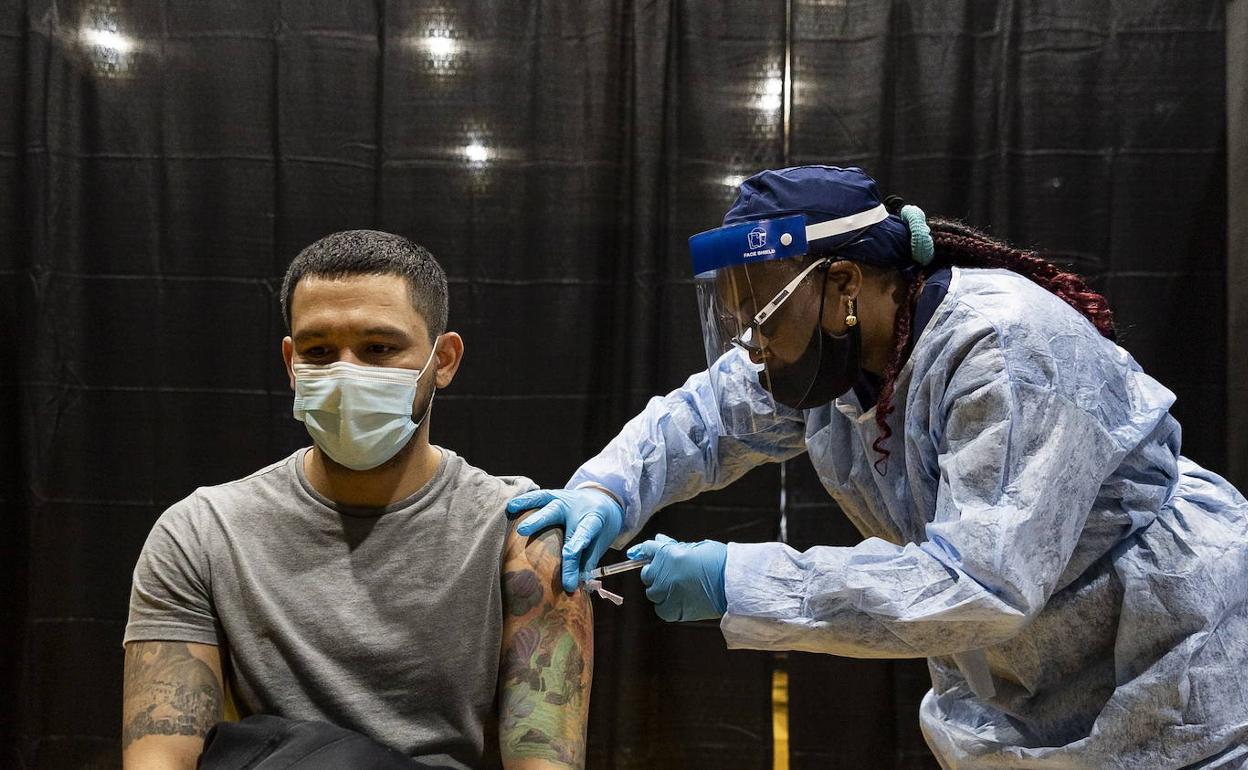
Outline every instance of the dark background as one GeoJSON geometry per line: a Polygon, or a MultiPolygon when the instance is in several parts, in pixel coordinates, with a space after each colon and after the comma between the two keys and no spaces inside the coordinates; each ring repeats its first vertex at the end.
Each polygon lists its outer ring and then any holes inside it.
{"type": "MultiPolygon", "coordinates": [[[[1112,299],[1127,349],[1176,393],[1188,456],[1248,481],[1248,458],[1226,447],[1248,433],[1244,407],[1227,426],[1228,372],[1242,366],[1248,325],[1227,292],[1248,300],[1248,253],[1227,246],[1227,8],[1244,18],[1243,1],[784,0],[720,2],[355,2],[255,0],[0,0],[0,662],[0,767],[106,767],[117,764],[122,636],[132,564],[156,516],[195,487],[238,478],[306,444],[280,364],[277,292],[286,263],[305,244],[333,230],[366,227],[397,231],[431,248],[451,275],[451,322],[468,344],[464,368],[433,414],[433,438],[493,473],[518,473],[558,486],[645,402],[703,365],[684,240],[717,224],[742,174],[794,162],[857,164],[932,214],[959,216],[1083,271],[1112,299]]],[[[632,581],[624,608],[598,606],[591,767],[762,768],[771,764],[770,654],[726,651],[715,624],[662,625],[632,581]]],[[[792,767],[935,767],[917,729],[917,703],[927,685],[923,662],[857,661],[801,654],[790,656],[792,767]]],[[[771,465],[722,492],[656,516],[652,526],[679,538],[776,539],[783,476],[771,465]]],[[[783,484],[788,540],[796,546],[857,541],[802,459],[787,464],[783,484]]]]}

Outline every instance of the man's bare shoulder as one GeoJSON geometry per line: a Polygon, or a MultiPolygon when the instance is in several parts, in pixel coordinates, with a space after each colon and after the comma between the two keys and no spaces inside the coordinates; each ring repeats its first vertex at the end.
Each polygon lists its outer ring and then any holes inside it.
{"type": "Polygon", "coordinates": [[[562,546],[564,531],[558,527],[551,527],[529,536],[522,536],[517,533],[517,527],[537,511],[526,511],[508,524],[506,538],[506,553],[505,562],[522,562],[530,568],[558,576],[560,571],[562,546]]]}

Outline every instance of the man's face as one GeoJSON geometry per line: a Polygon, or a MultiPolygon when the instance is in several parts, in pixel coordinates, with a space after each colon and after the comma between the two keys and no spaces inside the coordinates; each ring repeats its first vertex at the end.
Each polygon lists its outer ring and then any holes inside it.
{"type": "MultiPolygon", "coordinates": [[[[324,365],[342,361],[358,365],[418,369],[424,367],[433,349],[425,320],[413,306],[406,279],[395,275],[355,275],[339,278],[305,277],[295,286],[291,301],[291,335],[282,344],[292,390],[294,386],[293,363],[324,365]]],[[[428,365],[439,370],[422,377],[414,404],[424,404],[435,386],[447,385],[458,363],[458,355],[453,355],[454,361],[443,360],[456,350],[441,350],[428,365]]],[[[440,338],[444,343],[452,332],[440,338]]]]}

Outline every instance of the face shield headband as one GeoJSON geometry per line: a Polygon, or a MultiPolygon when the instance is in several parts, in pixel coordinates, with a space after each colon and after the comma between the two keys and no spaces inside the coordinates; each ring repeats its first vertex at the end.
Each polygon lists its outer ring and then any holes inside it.
{"type": "Polygon", "coordinates": [[[784,259],[803,256],[808,253],[809,245],[817,241],[864,229],[885,220],[890,214],[883,203],[874,208],[849,216],[809,225],[805,224],[805,214],[796,214],[778,218],[745,222],[726,226],[703,232],[691,237],[689,243],[695,276],[739,265],[747,265],[769,260],[784,259]]]}

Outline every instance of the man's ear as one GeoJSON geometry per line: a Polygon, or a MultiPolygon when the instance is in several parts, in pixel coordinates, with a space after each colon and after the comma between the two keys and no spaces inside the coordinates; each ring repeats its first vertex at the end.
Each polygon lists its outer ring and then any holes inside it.
{"type": "Polygon", "coordinates": [[[464,352],[464,344],[461,336],[457,332],[449,331],[439,336],[435,356],[436,367],[435,384],[437,388],[445,388],[452,382],[463,358],[464,352]]]}
{"type": "Polygon", "coordinates": [[[289,387],[293,392],[295,389],[295,378],[292,365],[293,359],[293,341],[290,336],[286,336],[282,341],[282,355],[289,382],[289,387]]]}

